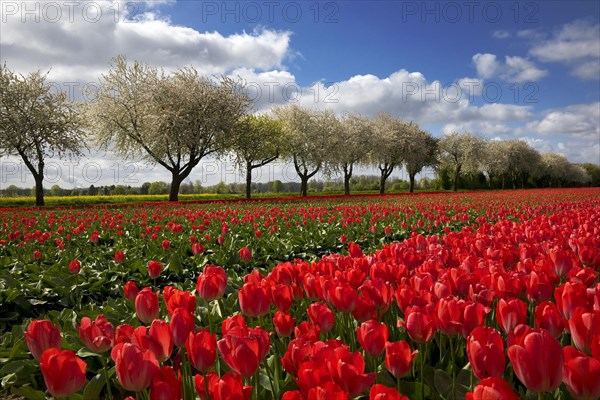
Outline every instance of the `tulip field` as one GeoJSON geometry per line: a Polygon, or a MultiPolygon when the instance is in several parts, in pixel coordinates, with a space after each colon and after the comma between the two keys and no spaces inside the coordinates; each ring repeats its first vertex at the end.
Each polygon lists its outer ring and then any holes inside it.
{"type": "Polygon", "coordinates": [[[275,199],[240,202],[159,203],[74,207],[0,209],[0,397],[12,399],[200,399],[204,400],[471,399],[600,399],[600,188],[460,193],[275,199]]]}

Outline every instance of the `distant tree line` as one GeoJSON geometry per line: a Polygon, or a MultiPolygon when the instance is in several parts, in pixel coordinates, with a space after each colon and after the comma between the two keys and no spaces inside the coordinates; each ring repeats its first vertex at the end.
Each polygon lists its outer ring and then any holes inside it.
{"type": "MultiPolygon", "coordinates": [[[[193,170],[205,157],[230,158],[247,176],[242,192],[250,199],[252,192],[263,192],[266,184],[252,183],[252,171],[277,160],[292,162],[300,183],[281,183],[276,191],[298,191],[304,196],[320,187],[315,175],[329,177],[329,188],[339,187],[345,193],[366,188],[384,193],[394,171],[404,168],[408,175],[407,190],[412,192],[417,184],[416,177],[425,167],[436,169],[436,179],[426,184],[439,189],[512,188],[599,185],[599,166],[592,164],[575,165],[556,153],[540,153],[522,140],[488,141],[467,132],[454,132],[439,139],[419,127],[417,123],[381,113],[371,118],[351,113],[337,115],[331,110],[312,110],[293,104],[273,108],[268,115],[252,114],[252,104],[241,81],[225,77],[218,78],[202,76],[192,67],[182,68],[167,76],[162,70],[138,62],[129,63],[120,55],[112,61],[107,73],[99,77],[97,98],[83,103],[72,103],[64,93],[54,93],[45,76],[38,71],[27,76],[15,74],[5,66],[0,66],[0,156],[19,156],[34,177],[36,205],[44,206],[44,195],[84,193],[84,189],[63,189],[54,185],[49,191],[43,188],[45,160],[53,156],[77,158],[82,156],[87,144],[122,157],[140,159],[159,165],[170,173],[172,181],[147,183],[138,188],[115,186],[87,189],[87,194],[169,194],[169,200],[176,201],[179,194],[199,190],[187,182],[193,179],[193,170]],[[361,165],[379,169],[378,182],[364,185],[354,179],[355,169],[361,165]]],[[[209,190],[239,193],[241,185],[220,183],[209,190]]],[[[2,194],[20,193],[16,186],[3,189],[2,194]]]]}

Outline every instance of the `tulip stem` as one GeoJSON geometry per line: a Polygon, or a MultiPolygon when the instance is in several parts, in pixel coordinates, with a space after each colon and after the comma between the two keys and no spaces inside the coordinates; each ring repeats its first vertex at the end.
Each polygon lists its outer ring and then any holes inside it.
{"type": "Polygon", "coordinates": [[[208,400],[209,396],[209,387],[207,375],[206,373],[203,373],[204,378],[204,382],[206,397],[208,400]]]}
{"type": "Polygon", "coordinates": [[[544,398],[544,393],[542,392],[538,392],[538,400],[543,400],[544,398]]]}
{"type": "Polygon", "coordinates": [[[275,388],[274,382],[272,376],[272,372],[268,364],[268,361],[266,357],[263,360],[267,374],[270,384],[272,390],[273,398],[277,398],[276,393],[277,391],[277,394],[279,390],[275,388]]]}
{"type": "Polygon", "coordinates": [[[451,367],[452,371],[452,394],[451,399],[456,400],[455,382],[456,380],[456,371],[455,358],[454,339],[455,339],[452,335],[449,339],[451,356],[451,363],[452,363],[451,367]]]}
{"type": "Polygon", "coordinates": [[[105,377],[107,389],[107,396],[109,400],[112,400],[112,393],[110,384],[110,380],[108,374],[107,361],[105,357],[104,356],[100,356],[101,361],[103,366],[105,377]]]}

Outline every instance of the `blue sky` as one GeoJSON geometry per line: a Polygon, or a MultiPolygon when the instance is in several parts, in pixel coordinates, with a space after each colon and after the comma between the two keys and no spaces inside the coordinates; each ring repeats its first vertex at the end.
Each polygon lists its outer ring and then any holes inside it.
{"type": "MultiPolygon", "coordinates": [[[[489,139],[523,139],[540,151],[555,151],[575,162],[600,162],[600,1],[484,1],[462,2],[383,1],[267,1],[244,2],[160,0],[131,2],[107,0],[82,2],[70,7],[66,1],[26,2],[1,0],[0,60],[19,72],[50,69],[49,79],[64,87],[76,87],[75,94],[88,83],[95,82],[113,57],[119,54],[171,70],[191,64],[204,73],[240,76],[261,90],[256,109],[266,113],[270,107],[290,100],[289,90],[304,107],[331,108],[340,114],[347,111],[370,115],[383,111],[417,123],[438,137],[453,131],[470,131],[489,139]]],[[[91,154],[89,159],[107,169],[116,162],[121,171],[125,162],[91,154]]],[[[143,168],[148,180],[169,179],[160,168],[143,168]]],[[[62,178],[64,186],[87,186],[87,180],[62,178]]],[[[206,183],[211,185],[217,177],[211,177],[206,183]]]]}

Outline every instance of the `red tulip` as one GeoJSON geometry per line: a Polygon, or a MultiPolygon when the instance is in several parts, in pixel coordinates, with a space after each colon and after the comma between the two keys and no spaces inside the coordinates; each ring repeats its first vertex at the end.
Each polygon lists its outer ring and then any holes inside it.
{"type": "Polygon", "coordinates": [[[193,315],[196,309],[196,297],[188,291],[184,291],[168,286],[163,289],[163,297],[165,301],[167,308],[167,312],[171,317],[177,308],[185,308],[189,313],[193,315]],[[168,290],[167,288],[173,288],[168,290]]]}
{"type": "Polygon", "coordinates": [[[170,327],[173,339],[174,344],[179,347],[183,347],[184,346],[189,335],[194,329],[194,318],[187,309],[180,307],[173,312],[170,323],[170,327]]]}
{"type": "Polygon", "coordinates": [[[329,300],[334,307],[341,312],[352,313],[357,304],[358,298],[358,294],[356,290],[351,286],[347,283],[339,283],[333,285],[327,292],[329,300]]]}
{"type": "MultiPolygon", "coordinates": [[[[149,334],[153,344],[144,345],[140,347],[145,348],[149,348],[153,350],[159,362],[163,362],[170,357],[173,350],[174,343],[170,325],[163,320],[154,319],[151,324],[149,334]]],[[[146,327],[140,327],[135,330],[138,330],[146,327]]]]}
{"type": "Polygon", "coordinates": [[[567,282],[555,289],[554,294],[556,304],[563,317],[568,320],[573,314],[576,307],[587,307],[587,287],[581,283],[576,282],[574,283],[567,282]]]}
{"type": "Polygon", "coordinates": [[[470,392],[466,394],[466,400],[519,400],[519,396],[514,392],[510,384],[498,377],[490,377],[480,381],[478,385],[475,387],[474,392],[470,392]]]}
{"type": "Polygon", "coordinates": [[[135,301],[136,297],[139,292],[139,289],[136,284],[132,281],[128,281],[124,286],[124,294],[128,301],[135,301]]]}
{"type": "Polygon", "coordinates": [[[104,315],[98,315],[93,323],[90,318],[86,317],[82,318],[81,324],[78,328],[79,336],[87,348],[91,351],[97,353],[101,353],[110,350],[113,345],[114,339],[114,329],[111,323],[107,321],[104,315]]]}
{"type": "Polygon", "coordinates": [[[249,262],[251,259],[252,261],[252,254],[250,250],[246,247],[242,247],[244,248],[240,249],[239,254],[240,259],[244,262],[249,262]]]}
{"type": "Polygon", "coordinates": [[[227,283],[227,274],[222,267],[207,264],[204,268],[203,273],[198,277],[196,289],[199,297],[208,302],[222,298],[225,291],[227,283]]]}
{"type": "Polygon", "coordinates": [[[116,251],[114,257],[115,262],[119,264],[123,264],[125,256],[123,251],[116,251]]]}
{"type": "Polygon", "coordinates": [[[162,241],[161,245],[162,249],[166,251],[167,250],[170,248],[170,244],[169,240],[166,239],[162,241]]]}
{"type": "Polygon", "coordinates": [[[482,379],[493,376],[499,377],[503,377],[506,361],[504,351],[504,343],[501,334],[493,328],[478,327],[473,330],[471,334],[467,339],[467,343],[466,347],[468,358],[474,374],[477,378],[482,379]]]}
{"type": "Polygon", "coordinates": [[[586,355],[580,352],[571,346],[566,346],[563,351],[565,361],[564,368],[564,382],[572,396],[576,399],[591,400],[600,398],[600,360],[586,355]]]}
{"type": "Polygon", "coordinates": [[[356,332],[359,343],[366,353],[374,357],[379,356],[383,351],[389,336],[388,327],[384,323],[380,323],[375,320],[370,320],[363,323],[358,327],[356,332]]]}
{"type": "Polygon", "coordinates": [[[385,356],[385,364],[388,371],[397,379],[401,379],[409,373],[414,359],[418,353],[418,350],[412,351],[409,344],[404,341],[399,341],[397,342],[390,342],[386,343],[385,348],[386,353],[385,356]]]}
{"type": "Polygon", "coordinates": [[[271,297],[268,288],[249,282],[244,284],[238,292],[239,303],[241,311],[244,315],[252,317],[259,317],[268,313],[271,302],[271,297]]]}
{"type": "Polygon", "coordinates": [[[313,324],[319,327],[322,333],[326,333],[330,331],[333,327],[335,322],[335,316],[331,309],[322,303],[316,302],[308,305],[307,313],[310,319],[313,324]]]}
{"type": "Polygon", "coordinates": [[[409,400],[409,398],[405,396],[400,393],[395,389],[381,384],[376,384],[371,387],[369,395],[369,400],[409,400]]]}
{"type": "Polygon", "coordinates": [[[69,263],[69,269],[70,273],[74,274],[78,274],[80,271],[81,267],[81,263],[77,260],[74,260],[69,263]]]}
{"type": "Polygon", "coordinates": [[[431,307],[424,307],[414,306],[412,307],[408,307],[405,311],[405,321],[403,325],[411,339],[418,343],[425,343],[430,341],[434,336],[437,330],[437,326],[434,313],[431,307]]]}
{"type": "Polygon", "coordinates": [[[221,325],[222,331],[221,331],[223,336],[227,334],[228,331],[235,327],[240,327],[245,328],[247,327],[246,322],[244,318],[241,314],[235,314],[235,315],[225,318],[221,325]]]}
{"type": "Polygon", "coordinates": [[[348,394],[338,385],[333,382],[328,381],[321,386],[312,387],[308,391],[306,398],[308,400],[348,400],[348,394]]]}
{"type": "Polygon", "coordinates": [[[115,346],[111,352],[111,357],[115,363],[117,377],[121,385],[125,390],[135,392],[142,390],[150,386],[152,380],[159,367],[157,359],[152,351],[142,349],[131,343],[120,343],[115,346]]]}
{"type": "Polygon", "coordinates": [[[249,400],[252,393],[252,386],[244,386],[241,377],[226,372],[221,378],[217,380],[212,384],[213,396],[213,400],[249,400]]]}
{"type": "Polygon", "coordinates": [[[534,314],[535,320],[534,322],[535,328],[539,328],[546,329],[553,337],[558,339],[561,336],[567,325],[567,321],[562,317],[555,303],[549,301],[545,301],[536,306],[534,314]]]}
{"type": "Polygon", "coordinates": [[[467,302],[464,308],[463,314],[464,318],[462,326],[461,333],[463,337],[467,338],[475,328],[480,327],[485,325],[485,320],[487,312],[485,308],[481,303],[477,302],[467,302]]]}
{"type": "Polygon", "coordinates": [[[284,337],[289,337],[292,333],[296,324],[296,319],[291,317],[290,313],[278,311],[274,315],[273,320],[273,324],[278,335],[284,337]]]}
{"type": "Polygon", "coordinates": [[[58,327],[49,321],[45,320],[34,320],[29,325],[27,329],[24,333],[24,336],[29,350],[34,358],[39,361],[42,354],[46,350],[52,348],[61,349],[61,335],[58,327]]]}
{"type": "Polygon", "coordinates": [[[219,376],[213,371],[209,371],[205,376],[198,374],[194,376],[194,385],[195,389],[201,400],[212,400],[214,395],[214,388],[219,380],[219,376]],[[205,385],[205,378],[209,382],[205,385]],[[207,386],[209,391],[207,394],[206,390],[207,386]]]}
{"type": "Polygon", "coordinates": [[[351,257],[355,258],[362,257],[363,255],[362,251],[359,245],[355,243],[351,242],[348,246],[348,250],[351,257]]]}
{"type": "Polygon", "coordinates": [[[181,377],[177,377],[174,370],[171,366],[164,366],[155,372],[150,388],[150,400],[179,400],[183,398],[182,396],[181,377]]]}
{"type": "Polygon", "coordinates": [[[162,269],[162,265],[160,262],[153,260],[152,259],[149,263],[148,268],[148,273],[151,278],[155,279],[159,277],[162,269]]]}
{"type": "Polygon", "coordinates": [[[244,378],[252,376],[257,370],[261,362],[268,352],[270,347],[270,343],[269,336],[266,331],[259,327],[253,329],[251,328],[234,327],[227,332],[222,339],[217,342],[218,349],[223,359],[232,370],[244,378]]]}
{"type": "Polygon", "coordinates": [[[192,251],[193,255],[199,255],[205,252],[203,251],[205,250],[203,245],[199,243],[194,243],[192,246],[192,251]]]}
{"type": "Polygon", "coordinates": [[[37,250],[35,251],[34,251],[33,255],[35,260],[40,260],[42,256],[42,252],[37,250]]]}
{"type": "Polygon", "coordinates": [[[51,394],[56,397],[69,396],[77,392],[84,386],[86,379],[86,363],[78,357],[73,351],[67,350],[60,350],[56,348],[49,348],[41,355],[40,362],[40,368],[42,372],[46,386],[51,394]]]}
{"type": "Polygon", "coordinates": [[[217,239],[217,242],[219,245],[223,245],[225,241],[225,237],[223,235],[219,235],[217,239]]]}
{"type": "Polygon", "coordinates": [[[569,321],[568,321],[572,339],[576,348],[587,354],[591,354],[591,346],[593,337],[600,332],[600,310],[589,312],[583,308],[577,308],[569,321]]]}
{"type": "Polygon", "coordinates": [[[158,298],[158,293],[153,292],[151,288],[147,287],[141,290],[136,296],[135,303],[136,313],[140,321],[144,323],[149,324],[155,319],[159,317],[160,309],[158,298]]]}
{"type": "Polygon", "coordinates": [[[293,299],[292,298],[292,291],[290,286],[283,284],[277,284],[272,286],[270,291],[273,303],[277,309],[284,312],[288,312],[291,307],[293,299]]]}
{"type": "Polygon", "coordinates": [[[315,342],[319,340],[320,336],[320,330],[318,326],[313,324],[308,321],[304,321],[296,326],[294,329],[294,338],[296,339],[301,338],[305,338],[311,341],[315,342]]]}
{"type": "Polygon", "coordinates": [[[216,360],[217,341],[215,334],[211,334],[207,329],[201,329],[194,333],[190,333],[186,342],[186,349],[190,362],[196,370],[205,373],[212,367],[216,360]]]}
{"type": "Polygon", "coordinates": [[[339,242],[342,244],[345,244],[346,243],[348,239],[346,235],[341,235],[339,238],[339,242]]]}
{"type": "Polygon", "coordinates": [[[342,389],[348,393],[350,397],[356,397],[367,389],[375,381],[376,373],[364,373],[365,364],[362,354],[358,352],[352,353],[345,347],[338,347],[332,353],[332,355],[328,361],[329,368],[333,375],[334,380],[342,389]]]}
{"type": "Polygon", "coordinates": [[[464,318],[463,312],[464,310],[465,302],[451,297],[447,297],[439,300],[436,306],[438,320],[439,330],[449,336],[454,336],[461,332],[464,318]]]}
{"type": "Polygon", "coordinates": [[[552,337],[548,331],[541,329],[528,329],[528,332],[521,336],[516,338],[516,343],[512,345],[508,348],[508,356],[515,372],[520,381],[529,389],[534,392],[546,392],[554,390],[562,383],[563,373],[562,367],[564,358],[561,345],[557,340],[552,337]]]}
{"type": "Polygon", "coordinates": [[[514,298],[508,300],[500,299],[497,305],[496,314],[497,321],[501,329],[506,333],[510,332],[518,325],[527,323],[527,305],[524,301],[514,298]]]}
{"type": "Polygon", "coordinates": [[[286,372],[294,376],[298,376],[298,372],[301,364],[307,361],[312,357],[314,348],[314,342],[310,341],[306,338],[293,339],[289,344],[287,350],[282,359],[281,363],[286,372]]]}

